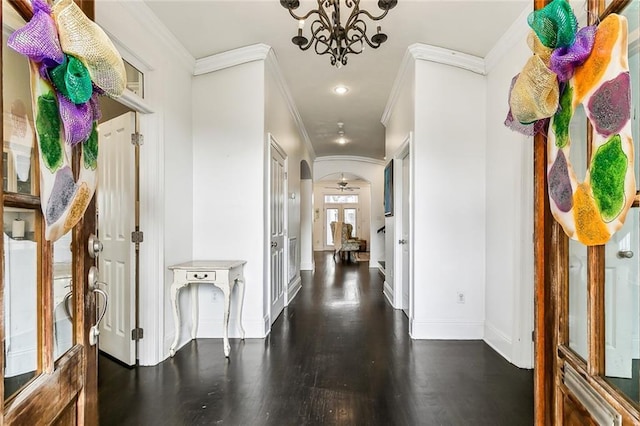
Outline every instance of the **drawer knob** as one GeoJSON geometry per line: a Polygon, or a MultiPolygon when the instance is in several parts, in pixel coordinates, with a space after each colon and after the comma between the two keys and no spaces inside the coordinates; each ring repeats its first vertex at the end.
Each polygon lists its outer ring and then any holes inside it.
{"type": "Polygon", "coordinates": [[[197,279],[204,279],[208,277],[208,274],[203,274],[201,275],[196,273],[195,275],[194,273],[194,277],[197,279]]]}

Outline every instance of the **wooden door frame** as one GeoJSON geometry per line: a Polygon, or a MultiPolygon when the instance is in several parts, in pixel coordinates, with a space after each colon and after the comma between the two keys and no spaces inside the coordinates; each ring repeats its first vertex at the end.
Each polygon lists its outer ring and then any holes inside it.
{"type": "MultiPolygon", "coordinates": [[[[535,335],[534,382],[534,424],[539,425],[561,424],[568,413],[563,411],[568,403],[570,409],[583,410],[579,415],[586,417],[590,415],[578,401],[574,400],[563,379],[563,375],[566,365],[570,365],[598,395],[621,415],[623,424],[636,424],[640,418],[637,407],[619,394],[604,378],[604,337],[605,329],[604,306],[605,298],[604,285],[597,285],[604,282],[604,267],[605,246],[588,247],[587,341],[589,352],[586,362],[569,349],[568,300],[568,260],[569,240],[559,224],[553,218],[550,211],[547,187],[547,171],[546,131],[534,136],[534,247],[535,269],[535,335]]],[[[630,0],[614,0],[606,11],[604,0],[587,0],[588,11],[595,10],[606,13],[610,10],[620,10],[629,4],[630,0]]],[[[591,157],[591,146],[592,130],[590,125],[587,131],[587,158],[591,157]]],[[[534,0],[534,10],[541,9],[552,0],[534,0]]],[[[599,18],[598,13],[590,15],[588,24],[593,25],[599,18]]],[[[633,206],[638,208],[639,198],[637,194],[633,206]]]]}
{"type": "MultiPolygon", "coordinates": [[[[58,416],[62,422],[76,420],[78,424],[98,424],[97,375],[97,347],[89,344],[91,322],[87,320],[96,314],[95,296],[88,290],[86,278],[90,267],[95,263],[88,255],[86,242],[91,234],[95,232],[95,197],[89,204],[83,218],[73,229],[72,253],[74,261],[72,274],[74,305],[74,331],[76,344],[68,352],[55,362],[52,353],[41,362],[39,357],[39,368],[42,373],[41,380],[51,381],[40,386],[38,378],[34,379],[32,389],[19,394],[8,404],[0,404],[0,419],[8,423],[34,423],[58,416]],[[61,389],[50,385],[55,382],[81,390],[68,401],[61,401],[61,389]],[[50,402],[45,410],[34,413],[31,409],[34,400],[50,402]],[[75,410],[70,411],[68,407],[76,401],[75,410]]],[[[51,265],[39,260],[38,275],[38,290],[43,306],[39,312],[45,314],[43,320],[39,321],[38,337],[39,341],[38,346],[46,350],[53,348],[52,327],[52,314],[53,304],[51,291],[43,291],[43,277],[52,276],[51,265]]],[[[25,20],[29,20],[33,13],[29,2],[22,0],[6,0],[25,20]]],[[[93,20],[95,8],[94,0],[74,0],[89,19],[93,20]]],[[[52,257],[53,243],[41,240],[39,254],[43,260],[52,257]]],[[[73,170],[76,178],[79,172],[81,147],[77,146],[74,150],[73,170]]],[[[44,224],[42,219],[37,219],[36,223],[43,230],[39,234],[44,235],[44,224]]],[[[0,191],[0,201],[4,207],[5,201],[4,191],[0,191]]],[[[4,329],[4,316],[0,314],[0,328],[4,329]]],[[[0,269],[0,283],[4,281],[4,270],[0,269]]],[[[3,103],[0,103],[0,115],[4,114],[3,103]]],[[[4,93],[0,77],[0,96],[4,93]]],[[[4,350],[0,355],[0,362],[4,362],[4,350]]],[[[0,386],[0,392],[4,393],[4,380],[0,386]]],[[[0,241],[0,251],[4,251],[3,241],[0,241]]],[[[3,303],[3,297],[0,293],[0,303],[3,303]]],[[[0,216],[0,227],[4,219],[0,216]]],[[[0,10],[0,22],[3,14],[0,10]]],[[[0,121],[0,130],[4,130],[0,121]]],[[[11,196],[17,200],[20,196],[11,196]]]]}

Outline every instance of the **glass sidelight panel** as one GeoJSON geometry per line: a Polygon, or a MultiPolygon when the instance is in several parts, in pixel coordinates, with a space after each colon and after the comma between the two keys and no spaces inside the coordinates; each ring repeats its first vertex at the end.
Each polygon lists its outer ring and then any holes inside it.
{"type": "Polygon", "coordinates": [[[587,247],[580,243],[570,239],[569,246],[569,346],[572,350],[586,361],[588,357],[587,322],[587,300],[588,296],[587,285],[587,247]]]}
{"type": "MultiPolygon", "coordinates": [[[[569,239],[569,317],[568,321],[569,331],[569,346],[572,350],[586,361],[588,357],[587,330],[587,269],[588,264],[587,257],[587,247],[571,239],[569,239]]],[[[583,180],[585,176],[587,167],[587,145],[586,140],[587,118],[583,106],[579,105],[576,109],[570,125],[570,134],[572,142],[570,154],[572,164],[578,180],[583,180]]]]}
{"type": "Polygon", "coordinates": [[[357,209],[355,208],[344,208],[344,222],[352,225],[352,233],[351,237],[354,237],[357,233],[357,209]]]}
{"type": "Polygon", "coordinates": [[[17,28],[23,26],[24,22],[12,8],[3,7],[3,41],[2,58],[3,80],[3,185],[5,191],[15,193],[36,195],[35,177],[35,129],[31,105],[30,78],[28,60],[6,46],[7,39],[11,32],[10,28],[17,28]]]}
{"type": "Polygon", "coordinates": [[[326,211],[326,243],[329,247],[334,245],[334,240],[330,224],[335,221],[338,221],[339,213],[339,209],[335,208],[327,208],[326,211]]]}
{"type": "Polygon", "coordinates": [[[4,240],[4,327],[5,335],[4,348],[5,362],[4,385],[5,399],[14,394],[36,375],[38,368],[38,305],[38,244],[34,238],[34,230],[36,226],[36,215],[34,210],[5,207],[3,236],[4,240]]]}
{"type": "MultiPolygon", "coordinates": [[[[632,208],[627,215],[624,227],[614,235],[610,242],[606,245],[605,275],[605,378],[636,403],[640,403],[640,255],[640,238],[639,234],[640,218],[640,209],[632,208]]],[[[634,0],[620,13],[627,18],[629,29],[629,65],[631,80],[637,82],[640,74],[640,2],[634,0]]],[[[638,147],[640,140],[640,86],[632,83],[632,133],[636,149],[635,169],[636,175],[636,185],[640,184],[639,164],[640,158],[638,147]]]]}
{"type": "Polygon", "coordinates": [[[634,208],[628,212],[624,227],[613,236],[606,246],[605,270],[605,375],[608,381],[615,385],[622,392],[635,401],[640,403],[640,290],[639,262],[640,256],[639,231],[640,221],[640,209],[634,208]]]}
{"type": "Polygon", "coordinates": [[[53,304],[54,308],[53,313],[54,359],[57,359],[73,346],[73,335],[72,318],[73,314],[72,295],[72,252],[71,247],[72,233],[69,232],[54,243],[53,248],[53,304]]]}

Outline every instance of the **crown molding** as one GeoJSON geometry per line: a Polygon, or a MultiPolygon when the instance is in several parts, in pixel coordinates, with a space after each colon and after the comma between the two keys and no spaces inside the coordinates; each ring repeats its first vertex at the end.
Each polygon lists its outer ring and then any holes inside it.
{"type": "Polygon", "coordinates": [[[428,61],[452,66],[470,71],[482,75],[486,75],[485,68],[485,63],[483,58],[444,48],[418,43],[409,46],[408,50],[414,59],[428,61]]]}
{"type": "Polygon", "coordinates": [[[343,161],[349,161],[367,163],[381,166],[385,166],[386,162],[383,160],[378,160],[373,158],[367,157],[356,156],[340,155],[334,155],[332,156],[323,156],[315,158],[314,162],[320,162],[343,161]]]}
{"type": "Polygon", "coordinates": [[[529,32],[529,27],[527,23],[527,18],[532,9],[528,5],[521,13],[485,57],[485,64],[486,72],[488,75],[502,59],[506,55],[511,51],[516,44],[523,43],[529,32]]]}
{"type": "Polygon", "coordinates": [[[399,97],[401,90],[414,59],[409,50],[407,50],[401,62],[398,73],[394,81],[394,83],[381,118],[381,123],[386,127],[399,97]]]}
{"type": "Polygon", "coordinates": [[[386,127],[399,96],[409,70],[417,60],[429,61],[452,66],[473,72],[482,75],[486,75],[485,62],[483,58],[444,48],[418,43],[409,46],[403,58],[397,75],[380,122],[386,127]]]}
{"type": "Polygon", "coordinates": [[[312,161],[315,159],[316,155],[309,136],[287,84],[285,80],[273,49],[266,45],[262,44],[257,46],[266,46],[267,48],[265,63],[266,68],[273,76],[279,89],[285,100],[290,113],[295,122],[301,137],[312,161]]]}
{"type": "Polygon", "coordinates": [[[239,48],[202,58],[196,60],[195,64],[194,75],[195,76],[217,71],[227,68],[243,64],[254,61],[266,60],[272,48],[265,44],[255,44],[253,45],[239,48]]]}
{"type": "MultiPolygon", "coordinates": [[[[177,60],[192,73],[195,63],[195,59],[170,31],[166,27],[149,7],[142,1],[136,1],[117,2],[117,6],[122,6],[139,24],[141,28],[144,28],[149,31],[159,39],[159,45],[166,47],[175,53],[177,60]]],[[[112,8],[114,3],[108,2],[106,7],[112,8]]],[[[97,14],[97,21],[99,25],[102,17],[97,14]]],[[[117,21],[117,16],[112,17],[117,21]]]]}

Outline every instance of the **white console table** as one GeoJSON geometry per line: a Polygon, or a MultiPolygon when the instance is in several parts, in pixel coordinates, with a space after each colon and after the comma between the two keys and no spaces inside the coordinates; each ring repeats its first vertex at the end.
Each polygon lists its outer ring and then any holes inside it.
{"type": "MultiPolygon", "coordinates": [[[[170,356],[174,356],[179,339],[181,324],[179,309],[177,298],[179,291],[190,284],[212,284],[222,290],[224,297],[224,320],[223,324],[224,332],[224,355],[229,358],[230,348],[228,337],[228,330],[230,306],[230,295],[235,285],[239,285],[238,302],[238,322],[243,340],[245,333],[242,323],[242,306],[244,295],[244,288],[243,267],[246,261],[240,260],[210,260],[208,261],[192,261],[170,266],[169,269],[173,271],[173,282],[170,288],[176,332],[174,340],[170,348],[170,356]]],[[[191,286],[192,306],[192,324],[191,337],[195,340],[198,324],[198,307],[197,286],[191,286]]]]}

